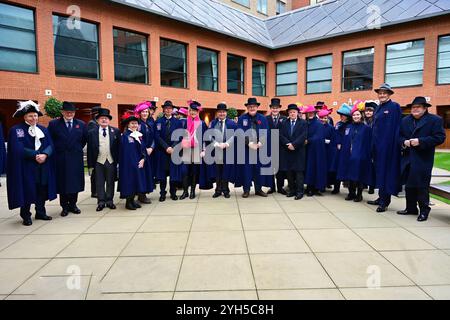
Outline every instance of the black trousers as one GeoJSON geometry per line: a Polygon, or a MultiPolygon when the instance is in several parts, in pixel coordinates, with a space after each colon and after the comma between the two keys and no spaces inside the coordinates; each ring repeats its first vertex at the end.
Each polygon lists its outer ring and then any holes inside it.
{"type": "Polygon", "coordinates": [[[96,163],[95,172],[96,178],[96,187],[98,199],[98,204],[101,205],[109,204],[113,204],[115,185],[116,169],[116,165],[110,163],[106,160],[105,164],[96,163]]]}
{"type": "Polygon", "coordinates": [[[223,164],[216,164],[216,187],[215,191],[216,193],[220,193],[229,194],[230,192],[229,186],[229,182],[223,179],[223,174],[225,165],[223,164]]]}
{"type": "Polygon", "coordinates": [[[304,175],[303,171],[295,171],[291,170],[286,173],[288,181],[289,189],[291,194],[299,195],[303,195],[304,193],[304,175]]]}
{"type": "MultiPolygon", "coordinates": [[[[160,195],[164,195],[164,197],[167,193],[166,188],[167,190],[167,178],[170,177],[170,172],[168,171],[166,171],[166,178],[160,180],[160,195]]],[[[169,183],[169,191],[171,196],[175,196],[177,191],[177,185],[175,182],[171,181],[169,183]]]]}
{"type": "Polygon", "coordinates": [[[90,178],[91,186],[91,195],[97,195],[96,180],[95,167],[94,170],[93,170],[90,178]]]}
{"type": "Polygon", "coordinates": [[[276,186],[276,190],[274,189],[274,191],[278,191],[279,193],[284,187],[286,176],[287,175],[286,172],[282,171],[278,171],[278,173],[277,174],[273,176],[273,185],[275,189],[275,185],[276,186]]]}
{"type": "Polygon", "coordinates": [[[78,199],[78,193],[75,193],[71,194],[60,194],[60,204],[63,209],[67,209],[68,210],[73,208],[76,206],[78,199]]]}
{"type": "MultiPolygon", "coordinates": [[[[41,217],[46,216],[45,201],[47,200],[48,192],[48,186],[37,184],[36,187],[36,194],[37,198],[35,203],[36,217],[41,217]]],[[[23,220],[27,220],[31,218],[31,205],[27,205],[20,208],[20,215],[23,220]]]]}
{"type": "Polygon", "coordinates": [[[418,213],[417,205],[419,207],[421,214],[429,214],[431,210],[430,205],[429,188],[410,188],[406,187],[406,200],[407,206],[406,210],[411,213],[418,213]]]}

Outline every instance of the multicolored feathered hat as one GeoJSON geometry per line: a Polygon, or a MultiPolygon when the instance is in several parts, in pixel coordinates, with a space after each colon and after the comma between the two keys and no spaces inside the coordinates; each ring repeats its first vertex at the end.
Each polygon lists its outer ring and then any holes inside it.
{"type": "Polygon", "coordinates": [[[365,108],[365,101],[359,100],[357,100],[354,105],[352,109],[351,114],[352,114],[357,111],[364,112],[365,108]]]}
{"type": "Polygon", "coordinates": [[[201,103],[198,102],[193,100],[190,100],[187,102],[190,109],[196,110],[200,112],[202,111],[201,103]]]}
{"type": "Polygon", "coordinates": [[[131,111],[127,111],[122,115],[121,120],[122,125],[128,125],[129,122],[134,121],[139,121],[139,116],[135,114],[135,113],[131,111]]]}
{"type": "Polygon", "coordinates": [[[13,118],[18,118],[22,117],[27,114],[33,112],[38,114],[38,116],[43,116],[43,115],[40,110],[40,105],[35,103],[34,101],[29,100],[27,101],[18,101],[18,107],[16,111],[13,116],[13,118]]]}

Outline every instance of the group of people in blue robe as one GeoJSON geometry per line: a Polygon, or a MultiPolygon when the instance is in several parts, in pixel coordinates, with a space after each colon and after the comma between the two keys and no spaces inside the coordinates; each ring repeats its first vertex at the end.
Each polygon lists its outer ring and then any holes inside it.
{"type": "Polygon", "coordinates": [[[159,202],[166,201],[168,183],[170,200],[196,199],[196,189],[209,190],[216,184],[212,198],[230,198],[230,184],[243,189],[242,198],[249,198],[252,186],[256,196],[265,197],[276,192],[299,201],[305,196],[322,196],[328,187],[332,194],[339,194],[342,184],[348,188],[347,201],[362,202],[365,188],[372,194],[378,189],[378,199],[367,203],[377,206],[377,212],[383,213],[405,185],[407,208],[397,213],[403,215],[418,215],[418,221],[427,221],[430,212],[429,187],[433,165],[435,148],[445,141],[442,118],[427,112],[431,105],[422,97],[418,97],[410,104],[411,114],[403,118],[400,106],[390,98],[395,93],[387,83],[376,89],[379,101],[357,101],[353,106],[345,103],[336,111],[341,119],[335,124],[330,116],[333,111],[322,102],[308,106],[288,104],[287,117],[281,115],[281,99],[271,99],[270,114],[265,116],[260,113],[260,104],[256,98],[249,98],[245,106],[247,111],[235,120],[228,119],[226,103],[218,103],[216,117],[208,126],[201,118],[202,107],[201,102],[190,100],[186,109],[181,109],[186,118],[175,116],[173,103],[166,100],[162,106],[163,112],[155,121],[156,101],[145,101],[121,116],[122,131],[109,124],[113,118],[108,109],[96,108],[96,115],[88,125],[74,117],[77,110],[73,103],[63,102],[61,117],[50,122],[48,128],[37,124],[41,113],[39,105],[32,101],[20,102],[14,117],[23,118],[23,122],[9,129],[7,153],[0,125],[0,174],[7,172],[8,205],[11,210],[19,208],[24,226],[32,225],[31,204],[35,205],[37,219],[48,221],[52,219],[46,212],[45,202],[59,197],[63,216],[82,213],[77,205],[78,194],[85,189],[84,149],[87,145],[87,165],[93,187],[92,196],[97,198],[97,211],[101,213],[106,207],[115,211],[114,196],[117,181],[121,199],[126,199],[125,207],[129,210],[136,210],[152,202],[148,196],[160,185],[159,202]],[[177,196],[179,188],[183,194],[177,196]]]}

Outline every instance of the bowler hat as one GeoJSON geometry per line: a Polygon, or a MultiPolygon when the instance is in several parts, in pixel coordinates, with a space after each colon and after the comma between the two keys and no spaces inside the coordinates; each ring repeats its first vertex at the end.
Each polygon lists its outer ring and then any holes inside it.
{"type": "Polygon", "coordinates": [[[412,103],[407,105],[408,108],[412,107],[414,105],[423,105],[423,106],[428,108],[432,105],[427,102],[425,97],[419,96],[414,99],[412,103]]]}
{"type": "Polygon", "coordinates": [[[201,111],[202,107],[201,109],[201,103],[200,103],[196,101],[192,101],[192,100],[188,102],[189,106],[190,109],[194,110],[201,111]]]}
{"type": "Polygon", "coordinates": [[[300,111],[300,110],[296,104],[289,104],[287,108],[287,111],[293,110],[300,111]]]}
{"type": "Polygon", "coordinates": [[[98,112],[98,113],[95,118],[98,120],[101,117],[107,117],[111,120],[112,120],[112,116],[110,115],[110,111],[109,109],[101,108],[100,108],[98,112]]]}
{"type": "Polygon", "coordinates": [[[257,100],[256,98],[252,97],[250,98],[248,98],[248,100],[246,104],[244,105],[246,106],[253,105],[260,106],[260,104],[257,100]]]}
{"type": "Polygon", "coordinates": [[[147,101],[150,105],[150,109],[157,109],[157,102],[155,101],[147,101]]]}
{"type": "Polygon", "coordinates": [[[222,110],[226,111],[227,109],[227,105],[224,103],[219,103],[217,106],[217,110],[222,110]]]}
{"type": "Polygon", "coordinates": [[[72,112],[77,110],[77,108],[72,103],[65,101],[64,100],[61,111],[72,111],[72,112]]]}
{"type": "Polygon", "coordinates": [[[174,106],[172,102],[173,101],[167,100],[167,102],[166,100],[162,106],[162,108],[165,108],[169,107],[173,108],[174,106]]]}
{"type": "Polygon", "coordinates": [[[325,102],[319,101],[318,101],[315,106],[316,110],[318,108],[323,108],[325,106],[325,102]]]}
{"type": "Polygon", "coordinates": [[[376,109],[378,106],[376,102],[374,101],[366,101],[365,103],[365,107],[366,111],[368,109],[376,110],[376,109]]]}
{"type": "Polygon", "coordinates": [[[389,84],[385,83],[383,84],[378,88],[374,90],[377,94],[378,93],[381,91],[386,91],[390,93],[391,95],[394,94],[394,91],[393,91],[391,86],[389,84]]]}
{"type": "Polygon", "coordinates": [[[278,98],[273,98],[272,100],[271,98],[271,103],[269,107],[271,108],[273,107],[277,107],[281,108],[282,107],[281,102],[282,101],[278,98]]]}

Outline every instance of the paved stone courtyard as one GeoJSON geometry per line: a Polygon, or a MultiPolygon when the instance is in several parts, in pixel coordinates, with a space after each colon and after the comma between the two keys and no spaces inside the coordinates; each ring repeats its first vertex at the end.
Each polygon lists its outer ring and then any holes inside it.
{"type": "MultiPolygon", "coordinates": [[[[0,192],[0,299],[285,299],[450,299],[450,206],[436,200],[429,222],[419,224],[413,216],[400,217],[394,212],[404,208],[404,199],[395,199],[387,214],[376,214],[375,208],[363,203],[344,202],[345,195],[317,197],[295,201],[279,195],[262,198],[241,199],[241,190],[233,191],[231,199],[211,199],[212,191],[202,192],[196,200],[157,202],[157,193],[152,194],[153,203],[136,212],[126,211],[122,200],[118,205],[118,210],[96,213],[96,200],[89,197],[89,190],[80,196],[81,215],[61,218],[57,200],[49,204],[48,213],[55,218],[49,223],[38,221],[28,228],[22,226],[17,210],[12,212],[7,209],[5,181],[3,177],[0,192]],[[378,284],[381,288],[367,289],[378,284]]],[[[365,194],[365,200],[376,198],[365,194]]]]}

